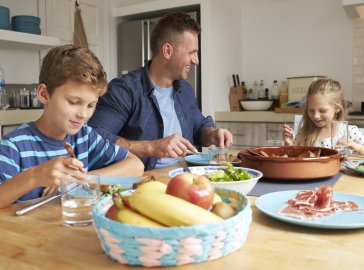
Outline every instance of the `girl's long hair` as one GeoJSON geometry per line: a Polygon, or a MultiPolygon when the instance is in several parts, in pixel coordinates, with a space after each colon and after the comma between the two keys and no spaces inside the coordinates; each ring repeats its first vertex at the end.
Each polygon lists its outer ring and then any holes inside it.
{"type": "Polygon", "coordinates": [[[308,116],[308,97],[312,95],[321,95],[327,97],[330,105],[336,110],[338,109],[338,112],[334,115],[334,120],[345,120],[347,116],[347,103],[343,91],[339,82],[331,79],[318,79],[311,84],[308,90],[302,121],[302,126],[299,130],[297,135],[296,144],[302,146],[314,146],[318,137],[319,132],[320,128],[316,126],[308,116]]]}

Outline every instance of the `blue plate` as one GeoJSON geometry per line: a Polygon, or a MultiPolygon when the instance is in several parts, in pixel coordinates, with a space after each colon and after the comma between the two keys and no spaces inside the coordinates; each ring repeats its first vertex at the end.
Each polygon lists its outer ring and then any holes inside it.
{"type": "MultiPolygon", "coordinates": [[[[189,155],[184,158],[187,163],[191,165],[198,165],[202,166],[215,165],[220,165],[218,164],[210,164],[209,162],[209,158],[208,154],[203,154],[197,154],[189,155]]],[[[240,161],[236,162],[230,162],[231,164],[236,165],[240,165],[240,161]]]]}
{"type": "MultiPolygon", "coordinates": [[[[288,199],[294,198],[299,191],[285,191],[269,193],[262,196],[256,199],[255,204],[258,209],[267,215],[278,220],[285,222],[308,227],[334,229],[347,229],[364,228],[364,210],[358,211],[339,212],[331,216],[322,217],[315,220],[300,219],[286,216],[279,213],[282,208],[286,206],[288,199]]],[[[333,199],[337,201],[345,201],[349,200],[354,201],[359,204],[359,209],[363,209],[364,205],[364,197],[362,196],[337,192],[333,192],[333,199]]]]}
{"type": "MultiPolygon", "coordinates": [[[[364,174],[364,170],[361,170],[354,168],[348,164],[347,165],[344,161],[343,165],[348,169],[355,172],[362,174],[364,174]]],[[[358,160],[354,161],[351,161],[357,165],[359,165],[359,164],[364,162],[364,160],[358,160]]]]}

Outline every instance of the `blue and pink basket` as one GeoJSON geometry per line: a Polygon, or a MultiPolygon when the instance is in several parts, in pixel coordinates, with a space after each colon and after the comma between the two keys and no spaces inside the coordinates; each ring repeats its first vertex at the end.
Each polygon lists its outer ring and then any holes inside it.
{"type": "Polygon", "coordinates": [[[252,212],[250,202],[244,194],[231,190],[216,187],[215,192],[219,194],[223,201],[230,204],[237,211],[236,215],[221,222],[183,227],[149,228],[136,226],[125,224],[111,220],[105,217],[105,213],[112,203],[111,195],[97,203],[93,209],[93,217],[97,234],[101,242],[102,247],[106,254],[112,259],[122,264],[137,266],[153,267],[160,266],[171,266],[202,262],[219,258],[233,252],[242,247],[246,240],[252,218],[252,212]]]}

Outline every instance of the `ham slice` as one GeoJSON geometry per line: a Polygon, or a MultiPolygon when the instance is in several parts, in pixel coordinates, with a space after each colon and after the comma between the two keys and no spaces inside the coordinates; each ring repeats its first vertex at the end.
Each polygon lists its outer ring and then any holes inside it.
{"type": "Polygon", "coordinates": [[[351,201],[334,201],[332,194],[332,189],[329,185],[324,185],[316,189],[310,190],[306,190],[298,192],[295,198],[289,199],[287,203],[289,205],[285,207],[279,212],[283,215],[303,219],[309,219],[314,220],[321,217],[326,216],[332,215],[338,212],[345,211],[350,211],[358,209],[359,205],[355,202],[351,201]]]}

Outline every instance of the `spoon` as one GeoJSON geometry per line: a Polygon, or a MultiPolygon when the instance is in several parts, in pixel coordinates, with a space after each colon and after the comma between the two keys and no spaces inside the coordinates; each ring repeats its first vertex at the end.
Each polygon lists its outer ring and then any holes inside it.
{"type": "MultiPolygon", "coordinates": [[[[73,150],[71,145],[67,142],[64,142],[64,147],[70,156],[70,157],[75,158],[76,158],[76,156],[73,150]]],[[[85,182],[85,185],[89,188],[90,188],[89,184],[86,180],[85,182]]],[[[80,167],[79,170],[81,173],[85,173],[80,167]]]]}

